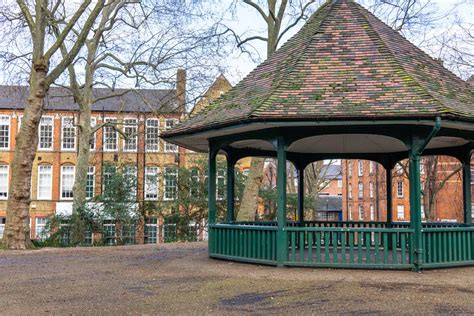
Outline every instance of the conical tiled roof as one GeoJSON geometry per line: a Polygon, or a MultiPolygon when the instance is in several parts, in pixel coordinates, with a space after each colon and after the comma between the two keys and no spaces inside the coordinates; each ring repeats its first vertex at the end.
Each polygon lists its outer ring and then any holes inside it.
{"type": "Polygon", "coordinates": [[[202,112],[165,134],[169,137],[241,123],[264,121],[389,119],[402,118],[408,119],[429,118],[437,116],[469,120],[474,120],[474,92],[470,86],[388,26],[360,5],[350,0],[327,1],[314,13],[300,31],[289,40],[268,59],[256,68],[233,88],[202,112]]]}

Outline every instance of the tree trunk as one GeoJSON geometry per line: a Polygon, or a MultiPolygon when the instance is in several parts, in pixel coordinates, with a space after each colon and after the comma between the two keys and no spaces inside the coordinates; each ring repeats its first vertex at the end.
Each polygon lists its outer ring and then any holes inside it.
{"type": "Polygon", "coordinates": [[[90,141],[92,133],[91,124],[91,107],[87,105],[81,107],[79,122],[79,130],[77,158],[73,191],[74,192],[73,199],[73,210],[72,223],[73,229],[71,238],[74,244],[84,241],[85,233],[87,226],[83,219],[79,213],[80,209],[84,207],[86,203],[86,198],[87,176],[90,152],[90,141]]]}
{"type": "Polygon", "coordinates": [[[80,117],[79,121],[80,131],[78,141],[78,147],[74,186],[73,190],[74,194],[73,205],[73,213],[77,213],[78,210],[86,204],[86,196],[87,174],[89,162],[90,150],[90,142],[92,134],[91,123],[91,110],[90,106],[84,106],[80,113],[80,117]]]}
{"type": "MultiPolygon", "coordinates": [[[[240,206],[236,216],[237,221],[253,221],[255,218],[257,208],[259,191],[263,182],[264,170],[264,158],[252,158],[251,163],[240,206]]],[[[278,38],[280,29],[273,19],[267,19],[267,59],[276,51],[278,43],[278,38]]],[[[269,1],[268,3],[270,11],[275,12],[276,1],[269,1]]],[[[286,2],[281,4],[281,6],[285,6],[279,10],[286,8],[286,2]]]]}
{"type": "Polygon", "coordinates": [[[16,138],[16,143],[13,160],[11,165],[12,173],[12,179],[7,206],[5,231],[3,241],[4,246],[9,249],[26,249],[32,246],[30,238],[29,218],[30,191],[32,186],[31,182],[32,174],[32,167],[35,156],[38,143],[38,127],[42,113],[44,100],[47,90],[45,81],[48,70],[47,64],[43,58],[33,61],[33,66],[31,71],[29,96],[27,105],[24,112],[19,133],[16,138]]]}
{"type": "Polygon", "coordinates": [[[263,182],[263,178],[264,158],[251,158],[251,164],[244,190],[239,210],[237,214],[237,221],[254,221],[256,213],[259,190],[263,182]]]}

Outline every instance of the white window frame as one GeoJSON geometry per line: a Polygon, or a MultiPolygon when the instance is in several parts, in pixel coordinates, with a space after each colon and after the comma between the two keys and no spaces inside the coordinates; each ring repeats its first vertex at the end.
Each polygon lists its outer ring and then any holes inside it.
{"type": "Polygon", "coordinates": [[[397,205],[397,220],[404,220],[405,218],[404,214],[405,208],[404,210],[404,205],[397,205]],[[400,216],[401,215],[403,216],[400,216]]]}
{"type": "Polygon", "coordinates": [[[373,204],[371,204],[370,207],[370,220],[373,221],[374,221],[375,215],[375,209],[373,204]]]}
{"type": "Polygon", "coordinates": [[[117,166],[113,165],[105,166],[103,167],[101,179],[102,183],[102,193],[103,195],[106,191],[106,181],[108,176],[112,177],[113,176],[117,173],[117,166]]]}
{"type": "Polygon", "coordinates": [[[358,175],[359,177],[363,176],[364,172],[364,161],[362,160],[358,160],[358,175]]]}
{"type": "Polygon", "coordinates": [[[38,169],[37,178],[38,176],[37,183],[37,200],[51,200],[52,198],[52,193],[53,187],[52,189],[53,175],[53,166],[48,164],[38,165],[38,169]],[[40,193],[41,192],[40,188],[41,186],[46,187],[46,185],[41,185],[41,175],[45,173],[40,170],[45,167],[49,167],[50,172],[48,173],[50,177],[49,186],[49,195],[41,196],[40,193]]]}
{"type": "Polygon", "coordinates": [[[4,217],[0,217],[0,241],[3,238],[6,221],[6,218],[4,217]]]}
{"type": "Polygon", "coordinates": [[[176,168],[174,167],[166,167],[164,168],[163,177],[163,200],[166,201],[173,201],[177,198],[178,192],[178,172],[176,168]],[[170,171],[174,171],[172,172],[175,176],[176,185],[175,190],[175,196],[173,197],[168,197],[167,194],[167,186],[166,181],[167,173],[170,171]]]}
{"type": "Polygon", "coordinates": [[[349,199],[352,199],[353,198],[352,185],[353,184],[349,184],[348,187],[348,192],[349,190],[348,196],[349,194],[349,199]]]}
{"type": "MultiPolygon", "coordinates": [[[[94,151],[96,150],[96,146],[97,144],[96,139],[97,135],[96,132],[94,132],[91,137],[90,144],[90,151],[94,151]]],[[[95,128],[97,121],[96,117],[91,117],[91,128],[95,128]]]]}
{"type": "Polygon", "coordinates": [[[73,198],[73,187],[75,179],[75,166],[71,165],[63,165],[65,166],[61,166],[60,183],[60,199],[63,200],[72,200],[73,198]],[[72,174],[72,185],[70,188],[71,192],[71,196],[68,196],[64,197],[63,195],[65,192],[65,186],[64,188],[65,181],[65,177],[68,176],[70,177],[72,174]],[[66,168],[69,171],[65,172],[66,168]]]}
{"type": "Polygon", "coordinates": [[[95,195],[95,166],[88,166],[86,182],[86,198],[88,199],[92,199],[95,195]],[[88,187],[89,181],[89,176],[91,176],[92,174],[92,196],[88,196],[87,185],[88,187]]]}
{"type": "Polygon", "coordinates": [[[352,161],[349,160],[348,163],[348,176],[351,177],[352,177],[352,161]]]}
{"type": "Polygon", "coordinates": [[[369,182],[369,196],[370,198],[374,198],[374,184],[373,182],[369,182]]]}
{"type": "Polygon", "coordinates": [[[138,179],[137,174],[138,176],[138,170],[136,165],[134,165],[128,164],[130,165],[125,165],[123,168],[123,174],[126,176],[130,176],[134,177],[135,182],[135,186],[132,193],[131,191],[131,193],[133,196],[132,200],[137,200],[138,179]]]}
{"type": "Polygon", "coordinates": [[[369,174],[373,174],[374,168],[374,163],[373,161],[369,161],[369,174]]]}
{"type": "Polygon", "coordinates": [[[364,209],[363,205],[359,205],[358,207],[359,213],[359,221],[363,221],[364,219],[364,209]]]}
{"type": "Polygon", "coordinates": [[[0,190],[1,188],[0,195],[0,200],[7,200],[8,198],[9,184],[9,165],[5,164],[0,164],[0,190]],[[2,179],[6,176],[6,180],[2,179]]]}
{"type": "Polygon", "coordinates": [[[397,183],[397,197],[399,198],[403,198],[404,196],[404,184],[402,180],[398,180],[397,183]]]}
{"type": "Polygon", "coordinates": [[[49,233],[46,229],[47,221],[48,223],[48,218],[46,217],[35,217],[35,239],[43,239],[49,237],[49,233]],[[38,223],[41,221],[43,223],[38,223]],[[41,227],[42,229],[40,230],[39,228],[41,227]]]}
{"type": "Polygon", "coordinates": [[[349,216],[349,220],[352,221],[353,219],[352,209],[352,205],[350,205],[348,206],[349,216]]]}
{"type": "Polygon", "coordinates": [[[137,152],[138,148],[138,118],[128,117],[124,119],[123,124],[123,132],[126,136],[127,134],[127,129],[131,130],[134,136],[135,137],[129,137],[128,141],[125,137],[123,140],[123,151],[126,152],[137,152]],[[128,143],[130,140],[134,140],[134,142],[128,143]],[[134,144],[134,147],[128,147],[132,144],[134,144]]]}
{"type": "MultiPolygon", "coordinates": [[[[74,116],[67,116],[61,118],[61,150],[64,151],[75,151],[76,149],[76,142],[77,144],[76,135],[76,131],[75,120],[74,116]],[[72,118],[72,128],[74,136],[72,139],[73,139],[73,147],[71,148],[66,148],[65,145],[65,132],[66,124],[69,124],[65,121],[67,120],[71,120],[72,118]]],[[[71,139],[71,136],[66,138],[71,139]]]]}
{"type": "Polygon", "coordinates": [[[226,193],[226,188],[225,190],[226,182],[226,170],[224,169],[218,169],[216,173],[216,199],[219,201],[221,201],[225,199],[226,193]],[[220,188],[219,181],[222,181],[223,183],[223,192],[219,192],[219,186],[220,188]]]}
{"type": "Polygon", "coordinates": [[[358,185],[358,198],[361,199],[364,197],[364,186],[363,182],[359,182],[358,185]]]}
{"type": "Polygon", "coordinates": [[[144,199],[150,201],[154,201],[158,200],[159,192],[159,182],[158,178],[159,174],[159,167],[155,166],[145,166],[145,174],[144,195],[144,199]],[[156,192],[151,193],[151,189],[156,189],[156,192]],[[149,178],[153,178],[150,181],[149,178]]]}
{"type": "Polygon", "coordinates": [[[404,171],[403,166],[401,163],[402,162],[398,162],[397,164],[396,162],[395,169],[397,171],[395,171],[398,176],[399,176],[403,175],[404,171]]]}
{"type": "MultiPolygon", "coordinates": [[[[177,145],[164,141],[164,152],[167,153],[177,153],[179,150],[177,145]]],[[[171,118],[167,118],[169,119],[165,119],[165,130],[167,130],[173,127],[178,121],[177,119],[171,118]],[[169,126],[168,124],[169,122],[173,122],[172,126],[169,126]]]]}
{"type": "MultiPolygon", "coordinates": [[[[116,130],[116,126],[104,126],[103,129],[103,151],[106,152],[117,152],[118,150],[119,140],[118,131],[116,130]],[[107,148],[107,143],[108,145],[107,138],[107,131],[109,128],[113,130],[115,134],[115,148],[113,149],[107,148]]],[[[113,122],[113,123],[117,123],[117,118],[113,117],[108,117],[104,119],[104,123],[113,122]]]]}
{"type": "MultiPolygon", "coordinates": [[[[0,115],[0,128],[4,126],[7,126],[6,132],[7,134],[6,136],[7,140],[6,147],[1,145],[0,150],[9,150],[10,148],[11,129],[11,117],[7,115],[0,115]]],[[[0,131],[1,133],[1,129],[0,131]]]]}
{"type": "Polygon", "coordinates": [[[190,188],[189,192],[191,197],[198,197],[200,192],[199,188],[200,176],[200,170],[197,168],[193,168],[191,169],[190,170],[190,188]],[[194,183],[196,186],[196,192],[193,192],[193,187],[194,183]],[[195,172],[195,174],[192,173],[195,172]]]}
{"type": "Polygon", "coordinates": [[[148,118],[145,122],[145,151],[148,152],[159,152],[160,148],[160,141],[159,137],[160,133],[160,123],[159,119],[155,118],[148,118]],[[151,125],[151,122],[156,123],[156,127],[155,125],[151,125]],[[156,139],[153,138],[156,136],[156,139]]]}
{"type": "Polygon", "coordinates": [[[40,122],[38,126],[38,150],[52,151],[54,147],[54,125],[55,121],[53,116],[42,116],[40,120],[40,122]],[[41,147],[41,127],[45,125],[48,126],[50,125],[48,124],[42,124],[43,119],[51,119],[51,146],[49,147],[41,147]]]}
{"type": "Polygon", "coordinates": [[[337,182],[337,186],[338,188],[342,188],[342,180],[338,179],[337,182]]]}

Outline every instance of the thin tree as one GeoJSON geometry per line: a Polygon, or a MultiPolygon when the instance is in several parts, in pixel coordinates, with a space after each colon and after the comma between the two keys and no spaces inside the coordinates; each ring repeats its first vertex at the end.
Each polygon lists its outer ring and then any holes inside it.
{"type": "MultiPolygon", "coordinates": [[[[454,180],[460,186],[462,179],[462,165],[454,158],[436,155],[422,157],[421,163],[421,178],[423,185],[421,189],[422,203],[426,220],[429,221],[436,221],[436,206],[442,191],[451,180],[454,180]]],[[[393,171],[393,178],[401,176],[408,180],[409,176],[409,160],[404,160],[397,163],[396,167],[393,171]]],[[[455,208],[459,206],[454,201],[451,204],[452,210],[456,213],[461,213],[455,208]]]]}
{"type": "MultiPolygon", "coordinates": [[[[265,34],[261,35],[257,34],[246,37],[239,36],[236,32],[231,31],[235,38],[238,46],[241,50],[248,53],[251,51],[245,46],[254,41],[261,41],[266,43],[266,55],[268,59],[276,50],[284,38],[290,34],[292,30],[306,20],[311,12],[315,10],[323,1],[307,0],[268,0],[264,1],[242,0],[245,5],[255,9],[265,26],[265,34]]],[[[429,0],[397,0],[393,1],[377,0],[370,0],[368,4],[371,10],[383,18],[397,30],[401,31],[416,25],[422,24],[426,25],[433,13],[428,11],[431,7],[429,0]]],[[[252,158],[248,177],[244,191],[242,203],[237,216],[237,220],[254,220],[257,206],[258,193],[263,181],[263,176],[264,158],[252,158]]],[[[238,3],[240,1],[235,1],[234,4],[238,3]]]]}
{"type": "MultiPolygon", "coordinates": [[[[268,0],[261,3],[250,0],[243,0],[244,4],[256,10],[258,14],[265,24],[266,32],[265,36],[255,35],[243,38],[232,32],[237,42],[237,46],[245,51],[245,45],[253,41],[262,41],[266,43],[266,57],[268,58],[275,52],[285,35],[306,18],[311,6],[317,2],[315,0],[305,1],[299,1],[283,0],[279,2],[275,0],[268,0]]],[[[255,219],[255,213],[258,201],[258,195],[264,179],[264,158],[252,158],[250,162],[250,167],[240,207],[237,214],[237,221],[250,221],[255,219]]]]}
{"type": "MultiPolygon", "coordinates": [[[[75,62],[68,67],[69,83],[68,89],[79,106],[79,120],[77,124],[79,131],[78,149],[74,188],[73,215],[86,203],[86,191],[87,171],[90,154],[90,141],[98,130],[106,126],[114,127],[125,138],[134,138],[138,135],[128,135],[123,132],[119,123],[104,122],[91,127],[91,114],[93,105],[98,102],[113,98],[119,98],[128,93],[137,95],[149,110],[157,116],[161,114],[163,106],[169,108],[169,104],[164,103],[157,107],[155,102],[135,88],[115,90],[115,86],[120,83],[127,85],[132,81],[136,88],[143,86],[174,86],[174,75],[177,69],[186,67],[192,73],[191,84],[187,86],[190,94],[199,86],[208,82],[219,59],[214,48],[220,35],[215,25],[205,26],[201,29],[189,28],[188,23],[203,15],[199,12],[189,12],[195,7],[182,4],[167,4],[146,6],[142,3],[132,3],[116,0],[111,2],[102,15],[91,37],[87,39],[83,55],[78,56],[75,62]],[[95,87],[101,87],[102,91],[98,96],[95,87]],[[85,69],[84,75],[79,75],[83,69],[85,69]],[[137,33],[142,35],[137,39],[137,33]]],[[[176,96],[184,101],[176,104],[172,110],[184,112],[186,108],[181,108],[186,101],[184,94],[176,96]]],[[[68,53],[67,48],[62,46],[63,56],[68,53]]]]}
{"type": "Polygon", "coordinates": [[[29,210],[32,166],[38,142],[38,126],[43,111],[44,101],[49,88],[61,75],[78,54],[83,46],[88,35],[99,16],[107,6],[105,0],[97,0],[93,5],[91,0],[85,0],[74,9],[60,0],[56,1],[39,0],[33,1],[17,0],[17,8],[13,9],[5,5],[2,9],[2,26],[4,40],[13,38],[26,30],[28,43],[23,43],[17,50],[27,50],[6,55],[13,60],[23,57],[29,59],[29,91],[28,102],[25,108],[21,125],[17,139],[11,169],[13,175],[8,197],[6,225],[3,241],[5,247],[11,249],[24,249],[31,246],[29,227],[29,210]],[[67,54],[60,59],[57,59],[60,47],[72,36],[74,40],[67,54]],[[53,39],[50,35],[51,30],[49,21],[56,20],[59,27],[57,37],[53,39]],[[81,27],[78,33],[73,33],[73,27],[81,23],[81,27]]]}

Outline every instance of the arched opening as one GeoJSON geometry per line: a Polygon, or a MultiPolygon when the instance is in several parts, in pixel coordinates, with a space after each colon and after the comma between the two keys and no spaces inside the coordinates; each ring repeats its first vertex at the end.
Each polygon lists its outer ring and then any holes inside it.
{"type": "MultiPolygon", "coordinates": [[[[424,223],[464,223],[463,186],[463,164],[455,157],[444,155],[426,155],[421,157],[420,162],[421,204],[421,218],[424,223]]],[[[393,181],[392,185],[393,199],[393,217],[394,221],[406,222],[410,221],[409,202],[409,162],[407,158],[396,163],[392,173],[393,181]]]]}
{"type": "Polygon", "coordinates": [[[387,222],[387,212],[388,208],[387,201],[387,188],[386,171],[383,165],[375,161],[360,159],[345,159],[341,161],[342,169],[342,191],[343,201],[342,205],[343,209],[343,221],[382,222],[387,222]]]}

